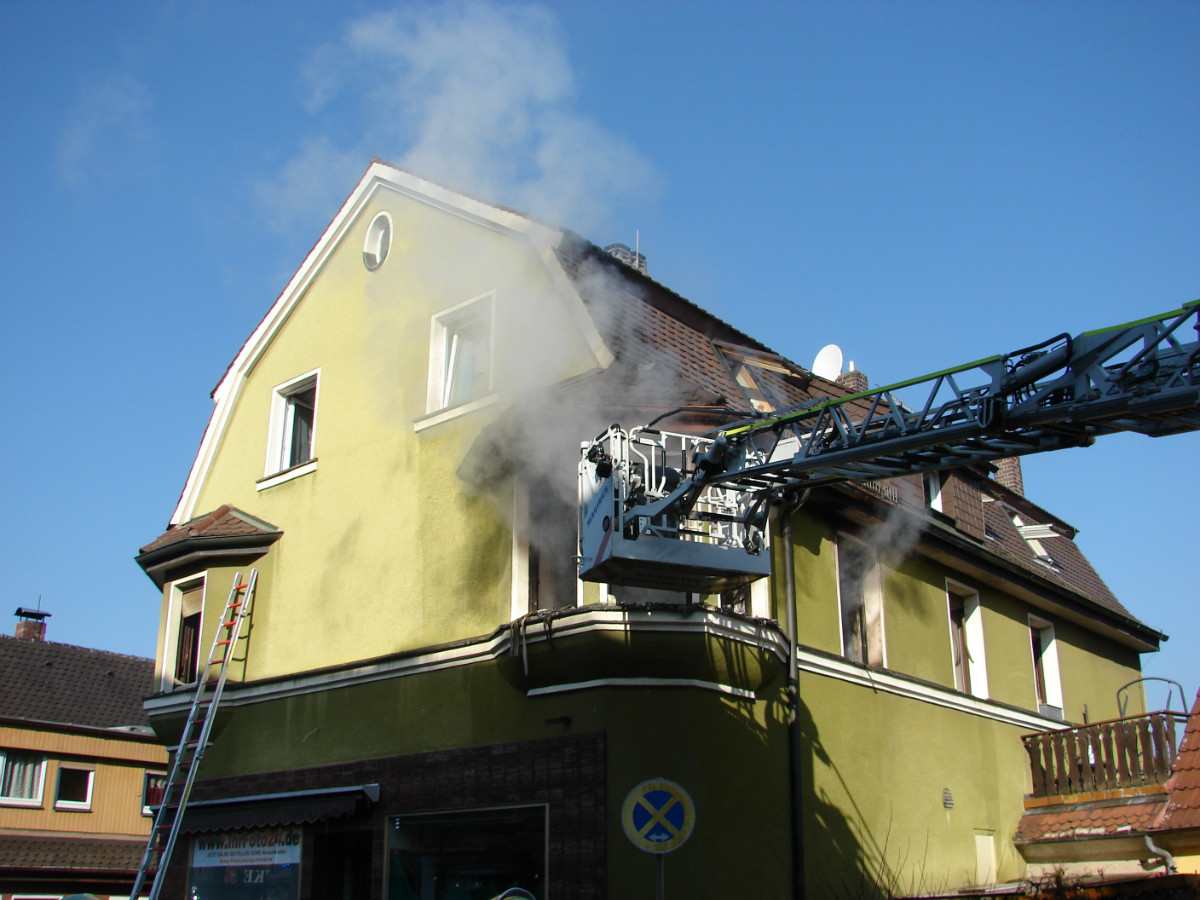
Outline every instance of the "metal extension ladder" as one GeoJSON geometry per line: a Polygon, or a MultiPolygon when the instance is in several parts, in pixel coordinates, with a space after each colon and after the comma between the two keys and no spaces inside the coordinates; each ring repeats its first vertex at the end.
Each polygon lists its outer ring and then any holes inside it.
{"type": "Polygon", "coordinates": [[[235,647],[252,606],[258,574],[256,569],[252,569],[247,580],[242,582],[240,572],[236,574],[206,662],[198,671],[195,694],[174,758],[130,895],[131,900],[138,900],[147,881],[151,879],[150,900],[158,900],[163,882],[155,875],[165,871],[172,855],[199,766],[207,747],[235,647]],[[219,667],[215,675],[209,674],[215,665],[219,667]]]}

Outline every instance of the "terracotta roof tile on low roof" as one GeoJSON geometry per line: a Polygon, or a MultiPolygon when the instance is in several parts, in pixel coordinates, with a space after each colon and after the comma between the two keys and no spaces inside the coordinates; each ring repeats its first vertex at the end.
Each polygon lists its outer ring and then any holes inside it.
{"type": "Polygon", "coordinates": [[[1018,843],[1061,840],[1088,840],[1144,833],[1152,829],[1166,802],[1165,794],[1119,800],[1054,807],[1028,811],[1021,818],[1014,840],[1018,843]]]}
{"type": "Polygon", "coordinates": [[[0,717],[101,728],[150,727],[142,706],[142,700],[153,692],[154,660],[47,641],[30,641],[0,634],[0,682],[4,687],[0,694],[0,717]]]}
{"type": "Polygon", "coordinates": [[[222,537],[274,533],[279,531],[274,526],[237,509],[229,504],[225,504],[215,510],[193,518],[187,522],[172,527],[150,543],[139,549],[142,554],[191,538],[206,537],[222,537]]]}
{"type": "Polygon", "coordinates": [[[112,874],[136,874],[146,842],[115,839],[87,838],[0,834],[0,873],[28,873],[32,870],[41,872],[112,874]]]}
{"type": "Polygon", "coordinates": [[[1200,693],[1197,693],[1173,769],[1173,774],[1167,782],[1168,805],[1157,827],[1164,830],[1185,829],[1200,829],[1200,693]]]}

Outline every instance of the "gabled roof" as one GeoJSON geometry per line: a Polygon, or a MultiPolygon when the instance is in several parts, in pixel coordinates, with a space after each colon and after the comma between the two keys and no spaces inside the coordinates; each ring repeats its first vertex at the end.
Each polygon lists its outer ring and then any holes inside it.
{"type": "Polygon", "coordinates": [[[24,640],[0,634],[0,718],[45,723],[102,728],[149,728],[149,722],[142,706],[142,700],[153,692],[154,660],[53,642],[24,640]]]}

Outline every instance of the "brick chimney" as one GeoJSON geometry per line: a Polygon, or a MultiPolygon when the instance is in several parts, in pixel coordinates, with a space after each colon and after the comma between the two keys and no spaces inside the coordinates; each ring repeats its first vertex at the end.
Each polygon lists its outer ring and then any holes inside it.
{"type": "Polygon", "coordinates": [[[854,363],[850,362],[848,371],[837,376],[836,383],[845,388],[852,393],[860,393],[869,390],[869,382],[867,376],[854,368],[854,363]]]}
{"type": "Polygon", "coordinates": [[[14,614],[21,618],[16,625],[15,634],[16,639],[39,642],[45,640],[46,627],[45,618],[50,617],[50,613],[32,609],[19,607],[14,614]]]}
{"type": "Polygon", "coordinates": [[[1022,469],[1019,457],[1010,457],[999,460],[997,464],[997,471],[994,477],[996,482],[1017,494],[1024,496],[1022,469]]]}

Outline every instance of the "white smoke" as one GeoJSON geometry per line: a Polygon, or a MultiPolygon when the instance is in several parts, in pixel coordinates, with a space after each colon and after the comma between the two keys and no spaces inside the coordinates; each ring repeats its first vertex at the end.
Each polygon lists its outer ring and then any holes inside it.
{"type": "Polygon", "coordinates": [[[333,207],[373,155],[458,188],[585,233],[606,228],[615,205],[628,198],[650,196],[655,178],[651,165],[627,142],[574,109],[574,79],[563,34],[553,15],[545,9],[476,2],[407,6],[349,21],[340,35],[311,54],[304,71],[308,108],[317,130],[257,193],[278,224],[333,207]]]}

